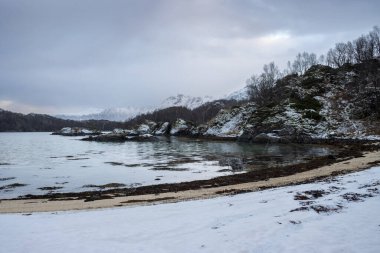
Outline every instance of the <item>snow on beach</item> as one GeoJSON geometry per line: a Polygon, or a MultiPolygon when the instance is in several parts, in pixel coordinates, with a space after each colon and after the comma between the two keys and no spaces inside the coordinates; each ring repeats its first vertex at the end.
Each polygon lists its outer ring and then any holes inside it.
{"type": "Polygon", "coordinates": [[[211,199],[145,206],[87,211],[22,214],[0,214],[0,243],[2,252],[176,252],[380,252],[380,167],[374,167],[367,170],[314,183],[279,188],[211,199]]]}

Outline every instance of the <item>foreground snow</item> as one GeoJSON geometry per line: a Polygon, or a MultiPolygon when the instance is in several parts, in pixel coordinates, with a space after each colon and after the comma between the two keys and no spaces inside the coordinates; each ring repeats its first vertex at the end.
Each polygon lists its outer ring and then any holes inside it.
{"type": "Polygon", "coordinates": [[[317,183],[286,187],[213,199],[127,208],[109,209],[92,211],[33,214],[29,216],[18,214],[0,215],[0,242],[2,252],[380,252],[380,167],[375,167],[369,170],[348,175],[331,180],[317,183]]]}

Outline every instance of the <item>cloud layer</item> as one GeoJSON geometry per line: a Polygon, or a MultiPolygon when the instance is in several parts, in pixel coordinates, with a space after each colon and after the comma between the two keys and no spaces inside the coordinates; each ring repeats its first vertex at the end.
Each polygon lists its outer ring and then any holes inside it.
{"type": "Polygon", "coordinates": [[[242,87],[246,79],[253,73],[260,72],[262,65],[273,60],[282,66],[299,51],[323,53],[336,42],[350,40],[366,32],[379,23],[378,13],[380,2],[367,0],[360,1],[348,0],[311,1],[217,0],[202,1],[152,0],[125,1],[121,0],[67,0],[63,1],[53,0],[0,0],[0,106],[24,112],[68,113],[86,111],[92,108],[99,108],[155,105],[168,96],[180,93],[196,96],[208,95],[219,96],[242,87]]]}

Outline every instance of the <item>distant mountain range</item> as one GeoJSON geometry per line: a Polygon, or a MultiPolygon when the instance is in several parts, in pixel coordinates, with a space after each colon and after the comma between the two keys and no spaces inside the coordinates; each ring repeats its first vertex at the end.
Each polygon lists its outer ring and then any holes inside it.
{"type": "MultiPolygon", "coordinates": [[[[133,107],[121,108],[109,108],[97,113],[82,115],[54,115],[55,117],[68,120],[75,120],[79,121],[88,120],[102,120],[117,121],[122,122],[133,118],[141,114],[142,114],[172,107],[184,107],[190,110],[192,110],[212,101],[219,100],[210,96],[198,97],[194,97],[181,94],[177,94],[179,95],[167,97],[161,104],[156,107],[150,108],[137,108],[133,107]]],[[[240,101],[248,99],[248,95],[246,87],[242,89],[234,92],[229,95],[223,97],[222,100],[233,100],[240,101]]]]}
{"type": "Polygon", "coordinates": [[[81,127],[89,129],[93,129],[105,131],[113,130],[115,128],[122,128],[124,127],[123,123],[117,122],[113,122],[105,120],[92,120],[78,121],[61,119],[53,117],[49,115],[41,114],[33,114],[35,113],[26,114],[16,113],[0,109],[0,132],[24,132],[47,131],[55,131],[59,130],[64,127],[81,127]]]}
{"type": "Polygon", "coordinates": [[[9,131],[23,132],[30,131],[57,131],[64,127],[82,127],[90,129],[105,130],[111,130],[115,128],[122,128],[129,127],[135,124],[143,122],[147,119],[156,120],[173,121],[179,117],[198,123],[202,123],[206,122],[216,115],[221,109],[240,104],[239,101],[247,99],[247,89],[244,88],[220,99],[214,99],[210,96],[200,97],[192,97],[181,94],[169,97],[163,101],[160,105],[155,108],[114,108],[106,109],[100,112],[86,115],[60,115],[54,116],[34,113],[26,114],[16,113],[0,109],[0,132],[9,131]]]}
{"type": "Polygon", "coordinates": [[[55,117],[68,120],[84,121],[85,120],[105,120],[122,122],[129,119],[134,117],[142,113],[145,113],[150,111],[150,109],[137,108],[131,107],[127,107],[129,108],[111,108],[105,109],[102,111],[98,113],[87,114],[83,115],[54,115],[55,117]]]}

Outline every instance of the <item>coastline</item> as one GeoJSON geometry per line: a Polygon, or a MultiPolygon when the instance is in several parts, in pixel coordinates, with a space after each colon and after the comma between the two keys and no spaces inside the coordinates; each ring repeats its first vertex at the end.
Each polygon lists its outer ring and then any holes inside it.
{"type": "Polygon", "coordinates": [[[104,194],[103,198],[93,201],[85,201],[85,199],[60,198],[50,199],[46,197],[38,198],[38,195],[33,198],[5,200],[0,200],[0,213],[22,213],[84,210],[128,206],[145,205],[149,205],[161,203],[171,203],[189,200],[215,198],[215,197],[240,193],[257,191],[265,189],[305,183],[321,179],[366,169],[380,163],[380,151],[370,151],[364,152],[362,156],[346,159],[317,167],[312,169],[298,172],[294,174],[269,178],[252,182],[232,184],[221,186],[210,185],[209,187],[202,187],[197,189],[152,193],[139,195],[121,196],[115,196],[104,194]]]}

